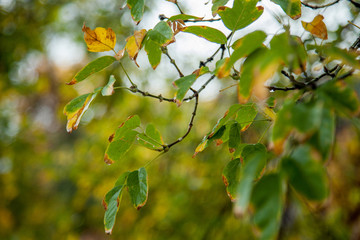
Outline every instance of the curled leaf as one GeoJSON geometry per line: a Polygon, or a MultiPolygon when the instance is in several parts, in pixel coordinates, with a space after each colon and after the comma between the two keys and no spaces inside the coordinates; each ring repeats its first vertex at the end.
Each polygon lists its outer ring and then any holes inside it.
{"type": "Polygon", "coordinates": [[[87,93],[89,94],[82,95],[76,98],[71,101],[64,107],[64,111],[63,112],[67,117],[67,123],[66,128],[67,132],[71,133],[74,130],[76,130],[80,122],[81,118],[85,112],[88,108],[93,99],[96,97],[97,93],[87,93]]]}
{"type": "Polygon", "coordinates": [[[111,75],[109,80],[106,86],[103,87],[101,91],[102,96],[111,96],[114,92],[114,88],[113,86],[116,80],[114,76],[112,75],[111,75]]]}
{"type": "Polygon", "coordinates": [[[111,28],[106,29],[101,27],[98,27],[93,30],[88,27],[84,24],[82,28],[82,30],[84,33],[84,39],[87,45],[89,51],[94,52],[101,52],[113,50],[115,46],[116,40],[116,36],[114,32],[111,28]]]}
{"type": "Polygon", "coordinates": [[[137,65],[136,60],[139,50],[141,49],[143,40],[147,32],[145,29],[141,29],[143,30],[135,31],[133,36],[128,37],[126,40],[127,42],[125,48],[131,60],[133,60],[138,67],[138,63],[137,65]]]}
{"type": "Polygon", "coordinates": [[[323,21],[324,17],[323,16],[319,14],[314,18],[312,22],[307,23],[307,22],[302,21],[302,26],[303,26],[305,30],[309,32],[315,36],[324,40],[325,40],[328,38],[327,33],[327,29],[325,24],[323,21]]]}

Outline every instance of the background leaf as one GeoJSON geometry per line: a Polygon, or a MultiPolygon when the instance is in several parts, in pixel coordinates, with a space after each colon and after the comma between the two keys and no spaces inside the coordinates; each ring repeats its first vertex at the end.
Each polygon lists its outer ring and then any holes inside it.
{"type": "Polygon", "coordinates": [[[310,146],[306,145],[301,145],[295,149],[291,156],[282,159],[282,168],[287,176],[292,187],[298,192],[304,196],[309,200],[320,201],[326,198],[328,194],[328,189],[327,178],[325,170],[319,162],[315,161],[312,157],[311,150],[310,146]]]}
{"type": "Polygon", "coordinates": [[[254,214],[253,218],[254,222],[259,228],[261,231],[261,237],[258,239],[275,239],[277,235],[281,220],[282,214],[283,203],[282,198],[282,187],[281,178],[279,174],[272,173],[264,176],[254,187],[251,198],[251,201],[254,207],[254,214]]]}
{"type": "Polygon", "coordinates": [[[301,17],[301,1],[299,0],[270,0],[273,2],[279,5],[284,11],[284,12],[294,20],[295,20],[301,17]]]}

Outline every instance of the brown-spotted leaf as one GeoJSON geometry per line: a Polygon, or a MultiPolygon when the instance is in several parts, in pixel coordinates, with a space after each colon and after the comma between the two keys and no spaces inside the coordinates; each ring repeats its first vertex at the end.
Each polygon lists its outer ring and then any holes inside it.
{"type": "Polygon", "coordinates": [[[323,21],[324,17],[323,16],[319,14],[314,18],[312,22],[307,23],[307,22],[302,21],[302,25],[306,31],[310,32],[313,35],[324,40],[325,40],[328,38],[327,33],[327,29],[325,24],[323,21]]]}
{"type": "Polygon", "coordinates": [[[87,45],[89,51],[94,52],[101,52],[113,50],[115,46],[116,42],[116,36],[114,32],[111,28],[106,29],[101,27],[98,27],[93,30],[88,27],[84,24],[82,28],[82,30],[84,33],[84,39],[87,45]]]}
{"type": "Polygon", "coordinates": [[[136,60],[139,50],[141,49],[143,40],[147,32],[145,29],[141,29],[143,30],[135,31],[133,36],[128,37],[126,40],[127,42],[125,48],[131,60],[133,60],[138,67],[138,63],[137,65],[136,60]]]}

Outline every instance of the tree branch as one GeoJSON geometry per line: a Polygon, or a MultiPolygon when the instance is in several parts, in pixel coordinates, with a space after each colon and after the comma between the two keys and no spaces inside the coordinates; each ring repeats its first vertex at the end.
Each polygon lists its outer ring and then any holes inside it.
{"type": "Polygon", "coordinates": [[[337,0],[333,2],[328,4],[315,6],[313,5],[311,5],[307,3],[301,2],[301,4],[312,9],[316,9],[325,8],[333,5],[339,2],[341,0],[337,0]]]}
{"type": "Polygon", "coordinates": [[[194,110],[193,110],[191,118],[189,123],[188,128],[185,134],[181,137],[175,141],[171,143],[164,146],[164,151],[166,151],[170,148],[183,140],[190,132],[193,126],[193,124],[197,111],[198,104],[199,100],[199,96],[197,91],[191,88],[191,89],[193,92],[195,97],[195,101],[194,110]]]}

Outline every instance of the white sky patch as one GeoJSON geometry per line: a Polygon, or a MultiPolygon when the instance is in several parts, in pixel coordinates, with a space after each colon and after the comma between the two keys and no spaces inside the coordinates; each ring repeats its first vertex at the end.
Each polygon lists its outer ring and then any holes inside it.
{"type": "Polygon", "coordinates": [[[85,56],[84,46],[80,44],[75,41],[68,35],[53,35],[48,42],[47,47],[48,56],[54,64],[60,67],[70,67],[76,64],[81,63],[85,56]]]}

